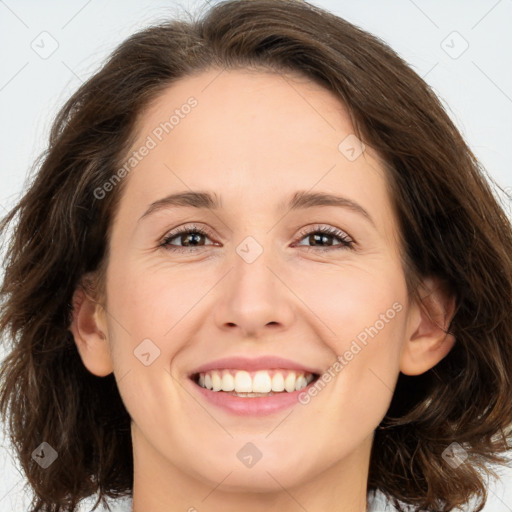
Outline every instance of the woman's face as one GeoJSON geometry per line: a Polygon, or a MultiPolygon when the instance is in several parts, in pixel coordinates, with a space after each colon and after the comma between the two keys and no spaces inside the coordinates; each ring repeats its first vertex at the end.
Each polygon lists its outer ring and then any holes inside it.
{"type": "MultiPolygon", "coordinates": [[[[418,326],[419,311],[409,304],[397,240],[398,228],[386,187],[384,172],[372,148],[360,146],[346,111],[333,94],[306,80],[262,72],[212,70],[179,81],[164,92],[141,117],[137,139],[127,160],[127,182],[113,225],[106,281],[106,314],[98,321],[108,340],[111,362],[123,401],[131,417],[135,464],[146,476],[167,486],[162,475],[181,474],[212,489],[222,481],[222,490],[245,492],[290,489],[329,474],[336,475],[338,486],[365,485],[373,433],[387,411],[400,369],[403,347],[418,326]],[[206,390],[192,379],[204,366],[220,371],[203,376],[205,384],[262,390],[274,385],[273,397],[234,396],[227,391],[206,390]],[[306,382],[290,377],[292,370],[322,375],[304,389],[291,393],[291,389],[306,382]],[[188,194],[179,201],[164,200],[176,194],[188,194]],[[337,202],[320,200],[323,195],[338,196],[337,202]],[[193,232],[174,236],[178,228],[193,232]]],[[[83,361],[94,372],[93,357],[83,361]]]]}

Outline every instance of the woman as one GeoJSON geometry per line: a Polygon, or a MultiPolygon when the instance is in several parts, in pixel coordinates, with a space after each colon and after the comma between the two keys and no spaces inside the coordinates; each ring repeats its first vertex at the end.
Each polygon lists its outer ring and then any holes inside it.
{"type": "Polygon", "coordinates": [[[142,31],[121,44],[103,68],[75,93],[59,114],[52,129],[49,151],[30,189],[2,222],[2,232],[17,219],[6,260],[0,328],[12,338],[12,349],[2,368],[1,408],[22,465],[34,492],[33,510],[73,511],[84,496],[133,496],[133,512],[181,511],[368,510],[373,495],[380,490],[400,509],[450,511],[477,496],[481,511],[487,495],[482,475],[510,449],[512,337],[512,230],[476,159],[428,86],[385,44],[347,22],[305,2],[257,0],[220,2],[197,21],[172,21],[142,31]]]}

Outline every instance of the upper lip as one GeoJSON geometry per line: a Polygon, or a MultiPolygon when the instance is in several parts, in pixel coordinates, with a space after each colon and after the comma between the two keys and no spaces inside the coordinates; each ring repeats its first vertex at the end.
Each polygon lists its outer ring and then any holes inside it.
{"type": "Polygon", "coordinates": [[[212,370],[223,369],[233,369],[251,371],[270,369],[285,369],[296,370],[308,373],[319,375],[322,371],[291,360],[271,355],[254,358],[249,358],[238,356],[228,357],[215,360],[204,364],[195,369],[190,375],[191,376],[212,370]]]}

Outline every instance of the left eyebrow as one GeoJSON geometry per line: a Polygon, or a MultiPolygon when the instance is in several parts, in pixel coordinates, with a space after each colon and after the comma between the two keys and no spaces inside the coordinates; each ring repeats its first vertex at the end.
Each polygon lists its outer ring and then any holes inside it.
{"type": "MultiPolygon", "coordinates": [[[[327,193],[317,192],[297,191],[291,198],[288,203],[283,202],[278,205],[278,210],[284,210],[286,209],[291,211],[319,206],[335,206],[348,209],[360,214],[376,228],[375,222],[367,211],[359,204],[347,198],[327,193]]],[[[143,215],[139,218],[138,222],[153,213],[162,209],[176,206],[181,207],[192,207],[200,209],[208,209],[217,210],[222,207],[221,199],[215,194],[211,194],[207,192],[189,191],[191,192],[182,192],[169,195],[150,204],[148,208],[143,215]]]]}
{"type": "Polygon", "coordinates": [[[339,196],[328,193],[318,192],[313,193],[305,191],[297,191],[292,197],[287,205],[284,203],[280,203],[280,209],[296,210],[319,206],[335,206],[348,209],[363,216],[375,229],[376,227],[375,223],[368,211],[356,202],[344,197],[339,196]]]}

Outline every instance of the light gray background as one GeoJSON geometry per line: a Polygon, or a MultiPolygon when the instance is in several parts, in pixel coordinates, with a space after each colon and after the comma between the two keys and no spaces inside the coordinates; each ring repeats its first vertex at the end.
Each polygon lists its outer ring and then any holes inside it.
{"type": "MultiPolygon", "coordinates": [[[[1,143],[0,190],[0,216],[13,205],[23,188],[30,165],[46,146],[51,121],[58,109],[77,87],[97,70],[110,51],[132,33],[148,24],[179,13],[182,6],[193,11],[207,0],[186,1],[84,0],[40,2],[33,0],[0,0],[0,139],[1,143]]],[[[512,0],[446,1],[399,0],[385,1],[312,0],[316,5],[326,8],[380,37],[399,53],[434,89],[480,161],[503,189],[512,194],[512,69],[512,0]]],[[[23,477],[12,458],[8,442],[0,433],[0,511],[28,511],[28,501],[21,492],[23,477]]],[[[512,471],[502,471],[501,482],[491,482],[489,489],[490,499],[485,512],[512,512],[512,471]]],[[[510,215],[512,202],[505,194],[496,191],[510,215]]],[[[83,511],[90,510],[92,501],[84,502],[83,511]]]]}

